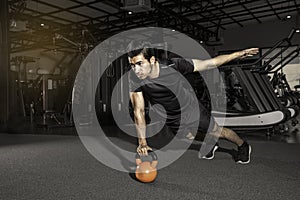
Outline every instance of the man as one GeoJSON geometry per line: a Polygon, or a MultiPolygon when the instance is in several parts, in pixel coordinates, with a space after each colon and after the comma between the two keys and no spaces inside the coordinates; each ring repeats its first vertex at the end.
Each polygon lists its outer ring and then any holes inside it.
{"type": "MultiPolygon", "coordinates": [[[[258,48],[253,48],[247,49],[226,55],[221,55],[211,59],[206,60],[192,59],[189,61],[181,58],[171,59],[171,63],[165,65],[159,62],[156,57],[151,44],[143,41],[132,41],[128,46],[128,57],[131,68],[130,81],[130,97],[134,111],[134,120],[136,125],[136,129],[138,137],[138,143],[137,152],[141,155],[147,155],[148,150],[153,150],[147,145],[146,134],[146,126],[144,108],[145,101],[144,98],[145,95],[151,104],[158,104],[162,105],[163,109],[157,108],[157,106],[155,111],[162,116],[166,117],[166,124],[173,132],[185,132],[190,138],[194,131],[197,133],[207,133],[216,138],[224,138],[234,143],[238,146],[238,154],[236,160],[237,163],[246,164],[250,162],[251,146],[243,140],[233,131],[227,128],[219,127],[210,114],[201,103],[199,103],[191,91],[185,88],[179,78],[178,73],[185,75],[189,73],[198,72],[214,68],[233,60],[255,55],[258,53],[258,48]],[[185,106],[179,103],[177,97],[183,98],[182,102],[186,102],[185,106]],[[200,113],[196,114],[194,105],[198,105],[200,113]],[[175,90],[177,94],[173,94],[175,90]]],[[[205,155],[200,155],[201,158],[208,159],[212,159],[218,146],[217,144],[212,147],[210,152],[205,155]]]]}

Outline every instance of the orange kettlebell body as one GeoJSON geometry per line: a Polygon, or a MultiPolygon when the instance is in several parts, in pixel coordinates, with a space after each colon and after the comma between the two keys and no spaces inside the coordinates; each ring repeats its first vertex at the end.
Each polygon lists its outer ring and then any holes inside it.
{"type": "Polygon", "coordinates": [[[157,156],[153,151],[150,151],[149,154],[152,158],[152,162],[146,161],[143,162],[141,158],[137,153],[136,157],[136,161],[137,167],[135,173],[137,179],[142,182],[147,183],[152,182],[156,179],[157,175],[157,171],[156,167],[158,163],[157,156]]]}
{"type": "Polygon", "coordinates": [[[157,170],[151,166],[151,163],[147,161],[140,163],[137,167],[135,174],[136,174],[136,178],[142,182],[146,183],[153,182],[156,178],[157,174],[157,170]]]}

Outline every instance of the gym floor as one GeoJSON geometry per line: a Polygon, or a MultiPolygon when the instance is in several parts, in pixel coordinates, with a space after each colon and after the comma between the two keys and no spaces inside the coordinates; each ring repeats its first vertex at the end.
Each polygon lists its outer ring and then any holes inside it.
{"type": "MultiPolygon", "coordinates": [[[[268,139],[263,132],[251,132],[240,135],[252,145],[252,154],[251,163],[246,165],[235,164],[230,152],[236,147],[226,141],[220,141],[222,148],[216,152],[214,160],[198,160],[198,153],[201,143],[195,141],[187,151],[176,161],[167,167],[160,170],[155,181],[147,184],[136,181],[131,174],[112,169],[97,161],[85,148],[78,137],[74,128],[65,128],[44,130],[40,128],[34,128],[21,124],[15,128],[14,134],[0,133],[0,200],[23,199],[134,199],[230,199],[273,199],[298,199],[300,195],[299,187],[300,183],[300,144],[300,130],[299,125],[284,135],[276,135],[268,139]]],[[[112,129],[114,134],[109,138],[117,144],[126,145],[134,151],[136,144],[112,129]]]]}

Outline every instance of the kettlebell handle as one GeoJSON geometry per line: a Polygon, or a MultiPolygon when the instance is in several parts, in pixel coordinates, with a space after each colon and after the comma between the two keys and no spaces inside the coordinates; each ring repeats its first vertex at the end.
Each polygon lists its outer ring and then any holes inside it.
{"type": "MultiPolygon", "coordinates": [[[[148,150],[148,156],[152,156],[151,157],[153,161],[158,160],[158,158],[155,152],[151,150],[148,150]]],[[[141,159],[141,154],[140,156],[137,152],[135,158],[137,159],[141,159]]]]}
{"type": "MultiPolygon", "coordinates": [[[[148,156],[151,156],[152,160],[151,165],[153,168],[156,168],[158,161],[158,157],[154,151],[150,150],[148,150],[148,156]]],[[[136,163],[138,166],[141,162],[142,164],[141,154],[140,156],[137,152],[135,157],[136,159],[136,163]]]]}

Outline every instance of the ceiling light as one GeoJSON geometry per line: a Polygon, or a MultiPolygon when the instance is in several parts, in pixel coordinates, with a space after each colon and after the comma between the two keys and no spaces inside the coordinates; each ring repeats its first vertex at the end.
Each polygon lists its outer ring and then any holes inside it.
{"type": "Polygon", "coordinates": [[[203,42],[201,39],[200,43],[202,44],[203,42]]]}
{"type": "Polygon", "coordinates": [[[291,18],[291,15],[287,15],[286,18],[289,19],[291,18]]]}
{"type": "Polygon", "coordinates": [[[296,31],[296,33],[300,33],[300,29],[296,29],[295,33],[296,31]]]}
{"type": "Polygon", "coordinates": [[[130,15],[133,13],[130,11],[127,13],[130,15]]]}
{"type": "Polygon", "coordinates": [[[40,24],[43,28],[44,24],[43,23],[40,24]]]}

